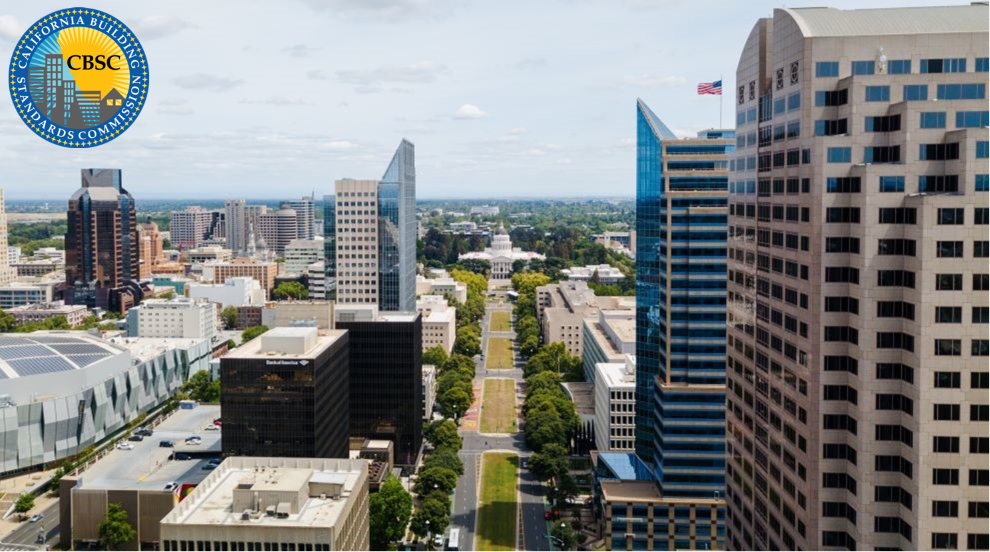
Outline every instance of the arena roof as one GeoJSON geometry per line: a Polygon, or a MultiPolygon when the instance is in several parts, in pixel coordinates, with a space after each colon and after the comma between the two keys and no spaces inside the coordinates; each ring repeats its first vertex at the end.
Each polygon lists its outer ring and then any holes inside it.
{"type": "Polygon", "coordinates": [[[77,333],[73,335],[60,335],[56,333],[18,335],[8,334],[0,335],[0,379],[8,379],[76,370],[82,369],[101,360],[119,354],[120,350],[106,344],[98,339],[77,333]]]}

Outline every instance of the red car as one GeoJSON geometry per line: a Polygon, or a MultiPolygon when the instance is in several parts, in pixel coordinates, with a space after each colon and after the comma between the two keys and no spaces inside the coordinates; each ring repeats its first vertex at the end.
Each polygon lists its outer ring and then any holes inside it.
{"type": "Polygon", "coordinates": [[[222,426],[222,422],[221,418],[218,418],[213,420],[213,424],[217,426],[222,426]]]}

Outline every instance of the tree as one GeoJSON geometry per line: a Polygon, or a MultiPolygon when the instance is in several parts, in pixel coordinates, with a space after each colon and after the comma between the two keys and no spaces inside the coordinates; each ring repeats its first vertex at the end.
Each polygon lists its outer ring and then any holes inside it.
{"type": "Polygon", "coordinates": [[[175,293],[174,289],[170,289],[163,292],[159,295],[159,298],[170,300],[174,298],[175,297],[175,293]]]}
{"type": "Polygon", "coordinates": [[[520,351],[523,356],[528,358],[535,354],[539,348],[539,342],[537,336],[527,336],[522,342],[520,346],[520,351]]]}
{"type": "Polygon", "coordinates": [[[281,282],[273,291],[273,298],[277,301],[305,299],[308,298],[308,289],[299,282],[281,282]]]}
{"type": "Polygon", "coordinates": [[[182,386],[182,390],[195,400],[206,403],[218,403],[220,398],[220,381],[213,381],[210,370],[202,370],[193,374],[182,386]]]}
{"type": "Polygon", "coordinates": [[[566,448],[556,443],[550,443],[544,446],[542,450],[533,454],[530,459],[528,468],[542,480],[558,479],[567,474],[569,468],[569,464],[566,448]]]}
{"type": "Polygon", "coordinates": [[[421,470],[417,479],[415,489],[418,494],[423,495],[427,494],[435,490],[439,490],[449,494],[453,491],[457,484],[458,474],[449,468],[439,467],[429,467],[421,470]]]}
{"type": "Polygon", "coordinates": [[[459,386],[449,390],[440,397],[439,402],[444,415],[448,417],[459,418],[463,417],[471,405],[472,401],[471,394],[466,391],[463,387],[459,386]]]}
{"type": "Polygon", "coordinates": [[[231,329],[235,328],[237,324],[238,312],[237,308],[233,306],[226,306],[221,312],[221,319],[226,329],[231,329]]]}
{"type": "Polygon", "coordinates": [[[98,527],[99,542],[107,549],[114,550],[119,546],[125,543],[132,541],[136,538],[136,532],[130,524],[128,520],[128,514],[121,504],[117,503],[110,503],[105,517],[98,527]]]}
{"type": "Polygon", "coordinates": [[[23,515],[32,509],[35,505],[35,496],[29,493],[22,493],[17,499],[15,503],[15,512],[23,515]]]}
{"type": "Polygon", "coordinates": [[[461,354],[454,353],[450,356],[444,365],[442,371],[453,371],[460,370],[469,373],[472,379],[474,376],[476,366],[475,362],[471,357],[461,354]]]}
{"type": "Polygon", "coordinates": [[[554,522],[551,532],[551,537],[555,540],[555,544],[559,546],[561,550],[571,550],[575,549],[577,542],[576,536],[572,528],[565,523],[558,520],[554,522]]]}
{"type": "Polygon", "coordinates": [[[447,362],[449,357],[446,351],[442,345],[437,345],[422,353],[422,365],[431,365],[436,366],[438,370],[443,370],[445,365],[447,362]]]}
{"type": "Polygon", "coordinates": [[[526,379],[526,386],[527,398],[531,396],[538,391],[545,390],[554,390],[559,389],[561,379],[555,372],[545,371],[533,375],[526,379]]]}
{"type": "Polygon", "coordinates": [[[481,353],[481,341],[479,336],[472,331],[466,331],[474,329],[471,325],[458,330],[455,340],[453,350],[456,353],[469,356],[473,356],[481,353]]]}
{"type": "Polygon", "coordinates": [[[15,317],[5,311],[0,310],[0,332],[8,332],[12,331],[17,324],[15,317]]]}
{"type": "Polygon", "coordinates": [[[457,451],[449,447],[441,447],[434,450],[423,464],[424,469],[437,467],[448,469],[456,473],[458,477],[464,474],[464,467],[463,463],[457,455],[457,451]]]}
{"type": "Polygon", "coordinates": [[[489,261],[482,259],[466,259],[459,262],[466,270],[485,276],[490,273],[491,268],[491,264],[489,261]]]}
{"type": "Polygon", "coordinates": [[[268,331],[268,327],[264,325],[260,325],[247,328],[242,332],[242,343],[245,343],[259,336],[268,331]]]}
{"type": "Polygon", "coordinates": [[[411,531],[419,538],[424,538],[431,534],[441,533],[445,531],[450,522],[449,511],[449,499],[446,501],[439,497],[432,494],[424,499],[421,506],[412,516],[410,527],[411,531]]]}
{"type": "Polygon", "coordinates": [[[458,434],[457,425],[451,420],[445,420],[433,423],[427,433],[427,438],[436,449],[445,448],[449,448],[455,451],[461,449],[462,440],[458,434]]]}
{"type": "Polygon", "coordinates": [[[403,487],[400,480],[393,475],[389,474],[381,486],[378,492],[371,495],[369,499],[371,549],[376,550],[387,550],[393,542],[401,540],[404,536],[412,514],[412,497],[403,487]]]}
{"type": "Polygon", "coordinates": [[[534,451],[540,451],[548,444],[555,443],[563,446],[567,446],[568,435],[559,415],[554,409],[548,410],[536,410],[526,416],[526,423],[524,427],[524,434],[526,445],[534,451]]]}

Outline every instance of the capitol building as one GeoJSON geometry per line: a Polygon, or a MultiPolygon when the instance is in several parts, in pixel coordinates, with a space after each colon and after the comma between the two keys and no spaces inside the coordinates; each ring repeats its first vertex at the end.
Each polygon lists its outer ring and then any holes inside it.
{"type": "Polygon", "coordinates": [[[523,251],[519,248],[513,248],[509,234],[501,224],[492,238],[492,246],[481,252],[471,252],[460,255],[458,260],[485,260],[491,264],[491,279],[507,279],[511,277],[513,261],[520,260],[531,261],[535,259],[544,260],[546,256],[533,252],[523,251]]]}

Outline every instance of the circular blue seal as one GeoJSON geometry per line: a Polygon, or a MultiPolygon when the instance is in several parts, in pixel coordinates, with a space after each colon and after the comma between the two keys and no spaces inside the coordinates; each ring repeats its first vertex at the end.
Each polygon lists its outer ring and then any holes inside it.
{"type": "Polygon", "coordinates": [[[131,126],[143,108],[148,91],[149,73],[145,53],[138,39],[126,25],[107,13],[89,8],[71,8],[50,13],[33,24],[18,41],[12,54],[9,81],[12,101],[17,114],[34,133],[51,143],[70,148],[87,148],[101,145],[116,138],[131,126]]]}

